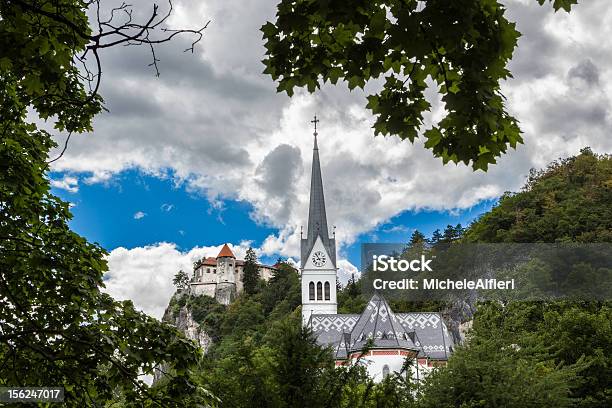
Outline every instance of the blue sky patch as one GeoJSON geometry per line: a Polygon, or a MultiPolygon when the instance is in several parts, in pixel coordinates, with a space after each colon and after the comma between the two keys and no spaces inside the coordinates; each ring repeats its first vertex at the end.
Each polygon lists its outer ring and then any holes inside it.
{"type": "MultiPolygon", "coordinates": [[[[249,216],[253,209],[250,204],[239,201],[226,200],[221,210],[212,207],[206,199],[198,194],[187,191],[184,186],[176,186],[171,177],[164,179],[142,173],[136,170],[129,170],[116,175],[107,183],[86,184],[81,181],[78,192],[72,193],[62,189],[52,188],[53,193],[65,200],[75,204],[72,210],[74,217],[70,224],[73,229],[91,241],[96,242],[109,251],[120,246],[130,248],[154,244],[158,242],[174,242],[181,250],[187,250],[195,246],[217,245],[226,242],[238,243],[243,240],[253,240],[253,246],[257,246],[270,234],[277,230],[256,224],[249,216]]],[[[63,173],[53,173],[49,175],[53,179],[63,178],[63,173]]]]}
{"type": "MultiPolygon", "coordinates": [[[[251,241],[254,247],[260,246],[268,235],[278,233],[277,229],[258,224],[250,217],[253,207],[245,201],[225,200],[221,210],[211,206],[204,196],[186,190],[184,185],[175,185],[172,177],[162,178],[145,174],[137,170],[126,170],[115,176],[107,183],[87,184],[81,181],[77,192],[70,192],[64,189],[52,187],[52,192],[67,201],[73,203],[71,227],[92,242],[96,242],[109,251],[120,246],[128,248],[150,245],[160,242],[172,242],[185,251],[197,246],[213,246],[228,242],[236,244],[242,241],[251,241]]],[[[360,260],[360,244],[367,242],[406,242],[416,228],[429,237],[435,229],[459,223],[466,226],[480,215],[493,207],[498,200],[486,200],[466,210],[442,211],[405,211],[371,231],[360,235],[352,245],[340,249],[340,255],[358,267],[360,260]]],[[[55,180],[62,179],[66,174],[55,172],[48,175],[55,180]]],[[[262,261],[273,262],[276,256],[262,261]]],[[[82,180],[86,175],[78,175],[82,180]]]]}

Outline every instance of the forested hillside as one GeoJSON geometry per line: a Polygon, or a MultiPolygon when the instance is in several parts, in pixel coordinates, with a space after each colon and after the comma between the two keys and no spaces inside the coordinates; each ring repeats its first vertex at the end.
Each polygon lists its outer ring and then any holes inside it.
{"type": "Polygon", "coordinates": [[[612,242],[612,158],[608,155],[597,155],[585,147],[578,156],[556,161],[543,170],[537,171],[532,170],[522,191],[515,193],[506,193],[495,208],[483,216],[469,228],[465,235],[465,239],[472,242],[561,242],[566,241],[589,242],[612,242]]]}
{"type": "Polygon", "coordinates": [[[199,371],[199,379],[202,385],[220,399],[222,407],[297,407],[412,406],[411,384],[400,378],[381,385],[375,385],[367,377],[362,367],[335,368],[329,351],[318,346],[309,330],[302,328],[300,311],[301,295],[298,271],[287,263],[281,263],[278,271],[269,282],[259,281],[254,294],[242,293],[235,302],[226,307],[219,304],[213,299],[205,296],[175,295],[168,308],[166,315],[168,321],[172,321],[186,309],[190,312],[193,318],[213,340],[199,371]]]}
{"type": "MultiPolygon", "coordinates": [[[[516,302],[505,305],[494,303],[479,305],[467,344],[458,350],[450,360],[448,367],[428,379],[421,402],[426,407],[455,407],[459,401],[466,406],[608,407],[612,405],[612,310],[609,302],[578,302],[559,300],[546,302],[516,302]]],[[[586,148],[577,156],[557,161],[540,171],[532,171],[521,192],[504,194],[497,206],[474,223],[467,229],[462,240],[469,242],[612,242],[612,158],[608,155],[596,155],[586,148]]]]}
{"type": "MultiPolygon", "coordinates": [[[[373,384],[359,367],[336,369],[328,351],[319,348],[309,332],[300,326],[300,289],[298,272],[286,262],[269,283],[260,281],[253,295],[243,294],[227,308],[206,297],[175,296],[169,307],[168,316],[175,316],[185,307],[213,340],[198,374],[202,384],[220,399],[224,407],[560,407],[607,407],[612,405],[612,313],[609,303],[556,301],[550,302],[518,302],[505,305],[489,303],[479,305],[467,342],[456,350],[447,367],[439,369],[418,388],[398,376],[392,376],[380,384],[373,384]]],[[[497,206],[465,230],[460,226],[448,226],[441,232],[437,230],[429,240],[418,231],[408,240],[410,244],[432,246],[457,242],[555,242],[559,241],[608,242],[612,241],[612,161],[609,156],[598,156],[585,148],[578,156],[556,162],[541,171],[533,171],[522,191],[504,195],[497,206]]],[[[338,313],[357,313],[362,311],[367,300],[361,289],[359,280],[352,279],[338,294],[338,313]]],[[[392,308],[397,311],[442,310],[446,306],[438,302],[405,303],[395,301],[392,308]]]]}

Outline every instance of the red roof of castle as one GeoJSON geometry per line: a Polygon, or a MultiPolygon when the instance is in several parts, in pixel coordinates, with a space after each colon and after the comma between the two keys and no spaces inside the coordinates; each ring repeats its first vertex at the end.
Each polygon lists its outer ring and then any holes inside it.
{"type": "Polygon", "coordinates": [[[212,266],[216,266],[216,258],[212,257],[206,257],[208,258],[203,258],[202,261],[203,265],[212,266]]]}
{"type": "Polygon", "coordinates": [[[224,244],[224,245],[217,257],[218,258],[224,257],[228,257],[235,258],[234,254],[233,253],[227,244],[224,244]]]}

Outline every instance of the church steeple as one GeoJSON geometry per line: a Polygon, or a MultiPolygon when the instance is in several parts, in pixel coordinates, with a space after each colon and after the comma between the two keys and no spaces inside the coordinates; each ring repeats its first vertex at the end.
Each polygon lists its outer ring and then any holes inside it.
{"type": "Polygon", "coordinates": [[[336,258],[335,237],[330,238],[328,229],[318,145],[317,140],[317,126],[318,120],[315,115],[313,122],[314,126],[314,142],[310,192],[310,197],[307,235],[301,239],[301,269],[302,309],[302,321],[304,325],[308,325],[312,315],[323,314],[337,314],[337,300],[336,285],[337,279],[336,258]]]}
{"type": "Polygon", "coordinates": [[[301,263],[303,267],[308,256],[317,238],[320,237],[322,242],[330,256],[334,266],[336,263],[334,238],[330,239],[327,220],[322,178],[317,139],[318,134],[317,129],[317,124],[319,121],[315,115],[314,120],[310,122],[314,123],[314,142],[312,167],[310,193],[309,212],[308,218],[307,237],[302,239],[301,252],[301,263]]]}
{"type": "Polygon", "coordinates": [[[313,122],[315,123],[313,157],[312,164],[311,183],[309,208],[308,229],[308,240],[314,240],[318,234],[324,241],[329,239],[329,234],[328,230],[324,195],[317,139],[318,134],[316,130],[316,124],[318,121],[315,116],[313,122]]]}

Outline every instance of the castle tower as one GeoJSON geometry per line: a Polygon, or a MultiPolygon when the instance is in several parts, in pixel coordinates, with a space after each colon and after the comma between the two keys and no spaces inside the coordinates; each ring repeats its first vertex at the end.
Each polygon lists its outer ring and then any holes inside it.
{"type": "Polygon", "coordinates": [[[215,293],[215,297],[219,303],[227,305],[231,303],[236,296],[235,267],[236,259],[233,253],[227,244],[225,243],[217,257],[217,283],[215,293]]]}
{"type": "Polygon", "coordinates": [[[307,237],[301,239],[301,275],[302,297],[302,311],[303,325],[307,324],[313,314],[337,314],[336,279],[337,275],[335,237],[330,238],[327,221],[317,139],[318,134],[316,128],[318,121],[315,115],[313,122],[315,127],[310,196],[307,237]]]}

